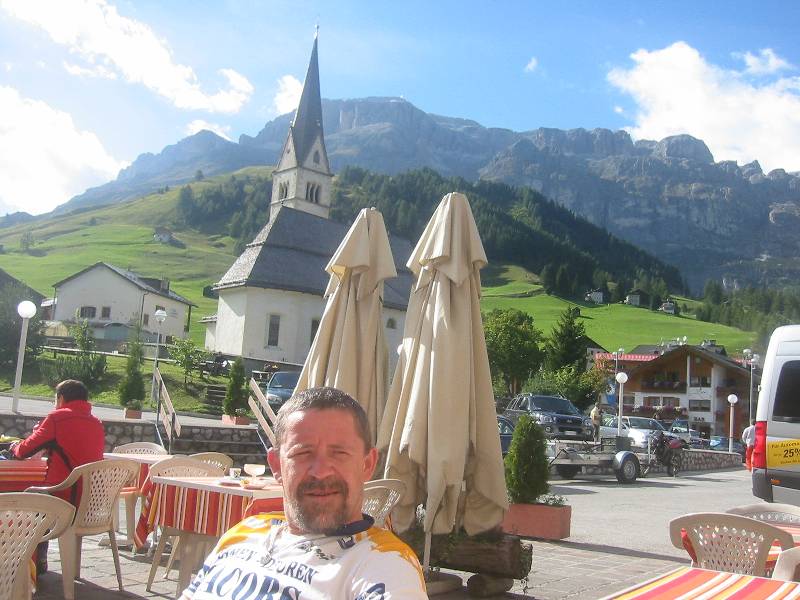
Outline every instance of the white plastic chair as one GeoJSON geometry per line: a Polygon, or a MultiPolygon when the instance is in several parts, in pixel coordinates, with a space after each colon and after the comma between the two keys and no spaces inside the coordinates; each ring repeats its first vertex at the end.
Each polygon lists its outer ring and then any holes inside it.
{"type": "Polygon", "coordinates": [[[189,457],[200,461],[220,467],[226,474],[233,465],[233,458],[223,453],[217,452],[203,452],[189,455],[189,457]]]}
{"type": "Polygon", "coordinates": [[[0,497],[0,555],[3,561],[3,567],[0,571],[0,600],[27,600],[30,596],[30,580],[27,566],[37,545],[61,534],[70,524],[74,518],[75,508],[67,502],[59,498],[28,493],[2,493],[0,497]]]}
{"type": "Polygon", "coordinates": [[[375,521],[376,526],[383,527],[387,518],[404,493],[406,486],[401,480],[393,479],[380,479],[366,482],[364,486],[364,493],[362,505],[362,512],[372,517],[375,521]]]}
{"type": "Polygon", "coordinates": [[[771,546],[777,541],[784,550],[794,548],[793,538],[791,534],[772,525],[746,517],[724,513],[694,513],[675,518],[670,523],[670,539],[676,548],[684,548],[681,532],[684,529],[697,557],[692,566],[720,571],[759,576],[766,576],[766,563],[771,546]]]}
{"type": "MultiPolygon", "coordinates": [[[[159,476],[170,477],[187,477],[222,476],[225,471],[219,466],[208,463],[189,457],[173,457],[154,464],[150,469],[148,478],[159,476]]],[[[173,546],[164,577],[166,578],[170,570],[180,542],[180,530],[164,526],[155,549],[148,577],[146,589],[150,591],[158,567],[162,558],[167,537],[171,536],[176,538],[173,546]]],[[[184,590],[178,589],[178,596],[184,590]]]]}
{"type": "Polygon", "coordinates": [[[139,471],[139,464],[126,459],[107,459],[76,467],[63,483],[49,487],[36,487],[28,488],[27,492],[50,493],[68,489],[75,485],[80,486],[81,496],[72,524],[58,538],[61,561],[64,597],[68,600],[75,600],[74,580],[80,576],[82,537],[90,535],[108,532],[119,588],[123,592],[123,587],[118,549],[114,533],[113,514],[116,510],[120,491],[139,471]]]}
{"type": "MultiPolygon", "coordinates": [[[[125,546],[133,546],[133,534],[136,524],[136,504],[141,495],[141,490],[138,485],[139,481],[138,473],[133,481],[120,492],[120,502],[124,501],[126,517],[126,537],[125,546]]],[[[168,451],[162,446],[158,444],[150,442],[133,442],[114,447],[112,453],[142,455],[168,455],[168,451]]],[[[118,523],[118,514],[115,510],[115,530],[119,530],[118,523]]]]}
{"type": "Polygon", "coordinates": [[[784,551],[779,554],[777,560],[772,576],[773,579],[785,581],[798,581],[797,576],[797,567],[800,566],[800,547],[796,547],[784,551]]]}
{"type": "Polygon", "coordinates": [[[788,504],[772,503],[763,502],[738,506],[726,511],[729,514],[734,514],[749,517],[764,522],[772,524],[800,525],[800,507],[788,504]]]}

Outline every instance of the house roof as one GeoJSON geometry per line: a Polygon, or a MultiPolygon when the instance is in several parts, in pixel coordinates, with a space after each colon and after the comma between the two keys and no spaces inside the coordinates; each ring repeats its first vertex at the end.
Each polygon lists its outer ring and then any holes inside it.
{"type": "MultiPolygon", "coordinates": [[[[284,206],[278,213],[258,234],[213,288],[218,290],[242,286],[309,293],[323,296],[330,277],[325,267],[349,229],[348,225],[284,206]]],[[[405,265],[413,249],[411,243],[406,239],[390,235],[390,244],[398,276],[384,281],[384,305],[390,308],[406,310],[414,275],[405,265]]]]}
{"type": "Polygon", "coordinates": [[[39,305],[45,296],[32,288],[23,282],[17,279],[5,271],[0,268],[0,287],[10,284],[20,286],[26,290],[26,295],[30,296],[30,300],[39,305]]]}
{"type": "MultiPolygon", "coordinates": [[[[659,361],[673,358],[682,355],[690,355],[699,356],[726,368],[735,370],[745,375],[749,375],[749,371],[747,367],[743,366],[736,361],[724,355],[699,345],[684,344],[669,349],[659,356],[653,356],[651,361],[646,364],[655,364],[659,361]]],[[[635,368],[631,373],[632,376],[646,365],[642,364],[635,368]]]]}
{"type": "Polygon", "coordinates": [[[156,287],[151,282],[158,281],[153,278],[147,278],[131,271],[125,270],[104,262],[98,262],[54,284],[53,287],[57,288],[67,282],[78,277],[87,272],[98,267],[106,267],[114,273],[127,280],[146,292],[168,298],[187,305],[193,306],[197,306],[189,300],[182,296],[169,290],[163,290],[156,287]]]}

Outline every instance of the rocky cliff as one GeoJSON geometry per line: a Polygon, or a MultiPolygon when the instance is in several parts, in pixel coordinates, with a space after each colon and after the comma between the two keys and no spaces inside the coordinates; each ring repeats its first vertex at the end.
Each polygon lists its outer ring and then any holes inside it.
{"type": "MultiPolygon", "coordinates": [[[[323,101],[323,122],[330,161],[335,172],[350,164],[389,174],[427,166],[443,174],[475,180],[480,178],[534,188],[566,207],[681,268],[693,288],[698,289],[707,278],[723,278],[741,283],[793,284],[800,278],[800,176],[777,169],[765,174],[757,162],[740,166],[731,161],[716,162],[704,142],[685,134],[659,140],[632,140],[625,131],[540,129],[524,132],[484,127],[473,121],[428,114],[400,97],[323,101]]],[[[254,138],[243,134],[236,145],[205,131],[168,147],[158,155],[143,154],[113,182],[90,190],[63,205],[62,210],[119,200],[190,179],[198,168],[208,175],[254,164],[274,164],[286,137],[291,115],[283,115],[268,123],[254,138]]]]}

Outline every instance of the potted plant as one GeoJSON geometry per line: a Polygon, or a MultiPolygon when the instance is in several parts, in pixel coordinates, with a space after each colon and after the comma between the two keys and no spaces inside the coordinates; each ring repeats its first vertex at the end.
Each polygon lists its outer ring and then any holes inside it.
{"type": "Polygon", "coordinates": [[[128,345],[128,357],[127,357],[125,374],[119,384],[118,391],[120,403],[124,408],[124,418],[140,419],[142,415],[142,402],[145,396],[145,387],[141,370],[142,350],[141,343],[134,337],[128,345]]]}
{"type": "Polygon", "coordinates": [[[128,403],[124,408],[123,418],[127,419],[142,419],[142,401],[137,399],[133,399],[128,402],[128,403]]]}
{"type": "Polygon", "coordinates": [[[245,386],[245,372],[243,363],[241,358],[237,358],[231,366],[226,394],[223,404],[223,409],[222,422],[227,424],[242,425],[249,425],[249,418],[243,414],[246,405],[247,393],[245,386]]]}
{"type": "Polygon", "coordinates": [[[505,473],[510,505],[502,524],[502,529],[510,534],[545,539],[563,539],[570,535],[571,506],[565,505],[562,497],[548,494],[549,465],[546,454],[546,439],[542,428],[529,416],[523,414],[517,422],[508,453],[505,459],[505,473]]]}

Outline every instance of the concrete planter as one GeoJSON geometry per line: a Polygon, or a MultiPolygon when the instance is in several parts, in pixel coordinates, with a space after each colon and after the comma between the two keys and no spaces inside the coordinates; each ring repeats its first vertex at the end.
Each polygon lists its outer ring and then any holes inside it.
{"type": "Polygon", "coordinates": [[[571,506],[567,505],[561,506],[554,506],[543,504],[511,504],[501,526],[503,530],[508,533],[525,537],[554,540],[567,538],[570,534],[571,506]]]}
{"type": "Polygon", "coordinates": [[[249,425],[250,421],[249,417],[245,416],[234,416],[223,414],[222,417],[222,423],[232,425],[249,425]]]}

